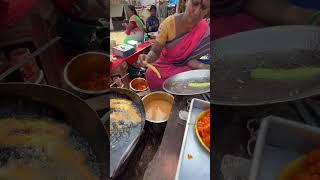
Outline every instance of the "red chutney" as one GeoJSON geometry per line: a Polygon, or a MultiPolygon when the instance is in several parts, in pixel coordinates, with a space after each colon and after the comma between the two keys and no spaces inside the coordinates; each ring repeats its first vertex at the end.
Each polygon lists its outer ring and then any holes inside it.
{"type": "Polygon", "coordinates": [[[210,110],[207,110],[203,115],[198,121],[197,124],[197,128],[200,136],[206,146],[210,148],[210,110]]]}
{"type": "Polygon", "coordinates": [[[109,80],[106,74],[102,73],[98,73],[94,72],[94,73],[89,74],[88,78],[85,79],[79,82],[78,87],[85,90],[94,91],[104,90],[108,88],[109,86],[109,80]]]}
{"type": "Polygon", "coordinates": [[[293,180],[320,180],[320,149],[316,149],[318,150],[314,150],[307,155],[307,169],[303,172],[293,176],[292,179],[293,180]]]}
{"type": "Polygon", "coordinates": [[[139,84],[135,86],[134,89],[139,90],[144,90],[148,87],[144,84],[139,84]]]}

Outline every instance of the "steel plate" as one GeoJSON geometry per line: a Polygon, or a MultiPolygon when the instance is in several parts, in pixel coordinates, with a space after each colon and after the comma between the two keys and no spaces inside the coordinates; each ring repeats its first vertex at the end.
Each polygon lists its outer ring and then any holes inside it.
{"type": "Polygon", "coordinates": [[[180,95],[193,95],[206,93],[210,92],[210,86],[206,87],[188,87],[188,83],[205,83],[210,82],[210,70],[190,70],[192,71],[183,72],[175,75],[167,79],[163,84],[163,89],[169,93],[171,94],[180,95]]]}
{"type": "Polygon", "coordinates": [[[293,80],[263,80],[251,78],[250,74],[255,68],[282,69],[295,69],[307,67],[320,68],[320,28],[313,26],[276,26],[249,31],[236,34],[223,38],[215,40],[212,47],[215,59],[211,66],[214,70],[214,74],[211,80],[216,84],[213,88],[215,98],[211,100],[213,104],[242,106],[261,105],[295,100],[320,94],[320,80],[319,76],[301,80],[297,79],[293,80]]]}

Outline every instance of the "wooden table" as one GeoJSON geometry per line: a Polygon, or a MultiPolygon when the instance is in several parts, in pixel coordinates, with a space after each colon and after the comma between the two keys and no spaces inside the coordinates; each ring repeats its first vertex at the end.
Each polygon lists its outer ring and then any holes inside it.
{"type": "Polygon", "coordinates": [[[200,95],[193,96],[175,96],[175,98],[172,113],[166,127],[161,144],[156,154],[148,168],[145,173],[144,180],[174,180],[176,173],[181,148],[185,129],[186,122],[179,118],[179,111],[183,110],[187,111],[187,99],[197,98],[202,99],[204,98],[200,95]]]}

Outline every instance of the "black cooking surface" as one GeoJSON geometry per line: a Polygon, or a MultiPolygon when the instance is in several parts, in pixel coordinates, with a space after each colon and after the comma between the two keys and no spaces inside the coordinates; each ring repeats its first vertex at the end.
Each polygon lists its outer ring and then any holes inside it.
{"type": "Polygon", "coordinates": [[[215,71],[215,75],[213,79],[213,84],[215,84],[215,97],[214,101],[219,104],[261,104],[271,102],[279,102],[302,96],[309,95],[310,93],[320,89],[320,76],[316,75],[309,78],[301,79],[300,80],[298,74],[296,79],[284,79],[280,80],[264,79],[255,78],[251,73],[258,68],[263,68],[277,70],[282,69],[289,70],[287,69],[308,68],[320,68],[320,57],[314,50],[300,50],[292,49],[294,50],[282,51],[267,51],[255,53],[224,56],[216,60],[213,64],[215,71]]]}
{"type": "MultiPolygon", "coordinates": [[[[29,97],[0,96],[0,120],[3,118],[16,118],[20,121],[30,121],[30,119],[36,120],[47,121],[53,121],[58,122],[64,124],[68,123],[64,120],[68,117],[66,115],[54,107],[47,104],[36,101],[29,97]]],[[[30,146],[24,145],[27,147],[21,146],[8,146],[0,143],[0,167],[4,168],[10,160],[15,159],[22,159],[27,162],[35,160],[41,161],[45,163],[48,158],[46,152],[40,152],[37,148],[30,146]]],[[[96,157],[88,143],[87,139],[82,136],[77,130],[71,128],[71,132],[66,140],[78,151],[84,155],[86,161],[95,174],[99,176],[101,175],[96,157]]],[[[32,134],[32,132],[21,130],[16,130],[13,128],[10,133],[15,134],[24,134],[28,135],[32,134]]],[[[69,123],[68,125],[70,128],[71,126],[69,123]]]]}
{"type": "Polygon", "coordinates": [[[5,96],[7,97],[2,97],[0,96],[1,101],[0,102],[0,118],[12,117],[16,117],[33,118],[41,119],[42,118],[46,119],[48,118],[57,120],[62,122],[62,120],[66,118],[64,114],[60,111],[53,107],[49,105],[35,101],[34,101],[30,98],[25,97],[25,98],[22,97],[18,98],[5,96]]]}

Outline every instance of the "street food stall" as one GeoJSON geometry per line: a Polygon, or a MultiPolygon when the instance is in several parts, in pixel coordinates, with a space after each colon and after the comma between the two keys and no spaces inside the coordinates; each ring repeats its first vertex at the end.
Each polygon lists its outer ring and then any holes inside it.
{"type": "MultiPolygon", "coordinates": [[[[121,45],[115,45],[111,50],[112,52],[110,56],[111,66],[111,77],[118,76],[122,83],[111,81],[115,88],[121,91],[125,89],[135,93],[142,101],[145,113],[145,120],[144,131],[140,138],[140,145],[130,150],[125,157],[131,155],[130,161],[121,165],[133,168],[137,161],[143,163],[143,160],[134,158],[149,154],[147,149],[139,149],[139,146],[143,146],[149,147],[150,143],[143,140],[147,137],[151,137],[152,141],[157,141],[156,145],[151,145],[154,152],[150,157],[145,157],[148,161],[137,179],[159,179],[163,178],[168,179],[186,179],[186,177],[193,179],[201,178],[210,179],[210,145],[208,145],[208,140],[201,140],[208,138],[210,130],[210,122],[208,121],[210,104],[210,70],[193,70],[178,74],[166,80],[161,90],[153,91],[149,88],[148,83],[144,77],[145,69],[136,67],[136,62],[140,54],[147,54],[152,46],[152,40],[148,40],[136,46],[131,53],[127,45],[122,48],[124,52],[120,53],[118,49],[121,49],[121,45]],[[192,161],[200,164],[204,164],[201,169],[197,169],[190,170],[193,166],[189,166],[192,161]],[[201,121],[207,121],[203,123],[203,127],[197,126],[201,121]],[[206,116],[208,120],[199,120],[202,116],[206,116]],[[201,170],[201,174],[192,172],[201,170]]],[[[122,174],[123,170],[119,166],[118,170],[121,174],[113,173],[117,177],[124,178],[129,177],[122,174]]],[[[207,64],[208,58],[204,57],[203,62],[207,64]]]]}
{"type": "MultiPolygon", "coordinates": [[[[149,51],[154,41],[147,40],[139,44],[117,45],[119,49],[131,47],[126,53],[119,51],[110,52],[109,42],[108,25],[104,16],[104,11],[99,12],[96,8],[81,6],[83,11],[93,9],[97,12],[83,13],[89,16],[79,16],[79,12],[73,15],[73,5],[62,1],[55,1],[54,8],[50,6],[55,18],[47,20],[36,14],[24,17],[32,22],[27,25],[28,38],[12,37],[13,41],[1,41],[4,52],[0,55],[7,63],[0,64],[1,69],[0,78],[0,95],[2,100],[0,104],[0,130],[4,137],[0,139],[0,162],[7,161],[7,156],[2,156],[14,151],[9,157],[12,162],[8,161],[7,168],[1,168],[0,176],[11,177],[13,171],[18,172],[30,171],[30,179],[45,179],[49,176],[55,178],[72,176],[78,179],[142,179],[144,175],[146,179],[164,178],[169,179],[176,177],[182,179],[187,175],[188,160],[206,163],[206,167],[203,171],[205,178],[210,174],[209,170],[210,148],[208,132],[210,128],[208,121],[209,113],[210,70],[191,71],[186,74],[180,74],[168,80],[162,91],[152,92],[149,87],[144,77],[145,69],[141,69],[135,66],[138,56],[149,51]],[[25,162],[35,162],[35,166],[28,169],[18,168],[25,162]],[[54,143],[56,148],[47,148],[46,143],[54,143]],[[53,158],[52,164],[46,164],[46,157],[53,158]],[[17,159],[23,155],[28,156],[24,162],[17,159]],[[45,165],[47,171],[42,174],[39,169],[45,165]],[[195,148],[191,152],[188,147],[191,142],[195,148]],[[25,149],[17,146],[21,144],[30,147],[25,149]],[[50,167],[59,164],[56,168],[50,171],[50,167]],[[56,10],[57,6],[63,9],[56,10]]],[[[28,14],[30,9],[38,4],[35,0],[23,13],[28,14]]],[[[3,26],[3,31],[9,31],[7,26],[3,26]]],[[[24,21],[22,14],[18,21],[24,21]]],[[[18,24],[9,24],[11,28],[18,24]]],[[[1,21],[4,25],[9,21],[1,21]]],[[[25,32],[18,28],[19,32],[25,32]]]]}

